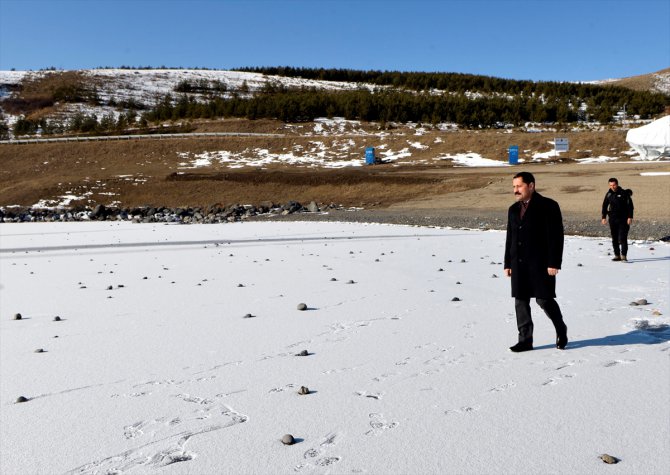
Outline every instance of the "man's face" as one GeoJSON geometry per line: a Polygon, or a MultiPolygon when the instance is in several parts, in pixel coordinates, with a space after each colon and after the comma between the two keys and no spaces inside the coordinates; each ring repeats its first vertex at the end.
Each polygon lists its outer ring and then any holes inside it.
{"type": "Polygon", "coordinates": [[[513,188],[514,194],[516,201],[526,201],[530,199],[535,187],[534,183],[526,184],[521,177],[513,178],[513,188]]]}
{"type": "Polygon", "coordinates": [[[618,184],[615,182],[609,182],[609,188],[614,192],[616,192],[618,189],[618,184]]]}

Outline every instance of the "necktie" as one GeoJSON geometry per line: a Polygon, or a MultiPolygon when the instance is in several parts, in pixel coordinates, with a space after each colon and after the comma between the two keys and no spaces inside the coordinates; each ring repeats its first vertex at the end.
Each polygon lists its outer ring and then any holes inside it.
{"type": "Polygon", "coordinates": [[[520,217],[522,220],[523,218],[528,206],[528,202],[521,202],[521,206],[520,217]]]}

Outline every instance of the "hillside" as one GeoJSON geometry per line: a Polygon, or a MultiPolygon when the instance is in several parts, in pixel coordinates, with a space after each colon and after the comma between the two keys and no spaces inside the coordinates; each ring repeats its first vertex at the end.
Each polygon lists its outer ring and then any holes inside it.
{"type": "MultiPolygon", "coordinates": [[[[242,96],[250,97],[272,81],[280,83],[285,87],[293,89],[308,88],[331,91],[356,89],[362,86],[358,84],[288,78],[272,78],[258,73],[216,70],[148,69],[137,70],[123,69],[95,69],[93,70],[67,71],[48,70],[40,71],[0,71],[0,109],[5,117],[10,129],[21,116],[38,120],[44,117],[66,122],[76,114],[101,118],[111,115],[116,121],[120,115],[133,111],[138,115],[148,110],[167,95],[180,96],[176,91],[181,84],[205,85],[219,88],[222,97],[242,96]]],[[[192,100],[203,102],[209,98],[209,91],[196,90],[181,94],[192,100]]]]}
{"type": "Polygon", "coordinates": [[[662,70],[652,73],[624,78],[601,81],[594,81],[595,84],[609,85],[623,87],[639,91],[645,91],[656,92],[668,95],[670,95],[670,67],[662,70]]]}
{"type": "Polygon", "coordinates": [[[0,71],[0,135],[6,139],[23,136],[54,136],[66,134],[110,134],[165,131],[165,125],[181,125],[181,131],[189,131],[189,122],[200,119],[238,118],[261,119],[277,119],[290,123],[310,121],[322,117],[338,117],[389,124],[411,122],[470,129],[493,128],[545,127],[552,124],[567,124],[581,129],[621,122],[622,119],[649,120],[661,114],[670,103],[670,97],[656,90],[667,85],[667,75],[656,74],[645,83],[655,90],[635,90],[597,84],[518,81],[497,78],[449,73],[415,73],[304,69],[268,68],[251,71],[144,69],[102,69],[71,71],[46,70],[33,72],[21,71],[0,71]]]}

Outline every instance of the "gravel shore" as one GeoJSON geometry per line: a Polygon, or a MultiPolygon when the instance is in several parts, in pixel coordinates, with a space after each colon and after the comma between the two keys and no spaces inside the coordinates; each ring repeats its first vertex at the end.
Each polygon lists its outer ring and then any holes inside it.
{"type": "MultiPolygon", "coordinates": [[[[495,211],[446,210],[437,210],[433,209],[425,210],[420,209],[406,210],[364,209],[360,210],[332,210],[322,213],[300,213],[283,216],[260,216],[252,219],[257,221],[268,220],[297,221],[323,221],[366,222],[405,225],[447,227],[461,229],[489,229],[502,230],[506,229],[506,214],[495,211]]],[[[609,226],[601,224],[600,219],[586,219],[563,214],[563,220],[566,235],[573,235],[610,238],[609,226]]],[[[629,240],[636,240],[665,241],[670,240],[670,223],[660,221],[634,220],[629,235],[629,240]]]]}

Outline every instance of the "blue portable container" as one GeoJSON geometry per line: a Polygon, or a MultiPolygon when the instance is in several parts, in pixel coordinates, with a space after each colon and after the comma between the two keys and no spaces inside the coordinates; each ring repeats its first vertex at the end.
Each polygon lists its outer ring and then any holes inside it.
{"type": "Polygon", "coordinates": [[[514,165],[518,164],[518,146],[514,145],[513,145],[509,147],[508,151],[509,163],[510,165],[514,165]]]}
{"type": "Polygon", "coordinates": [[[365,150],[365,161],[366,165],[370,165],[375,164],[375,148],[373,147],[367,147],[365,150]]]}

